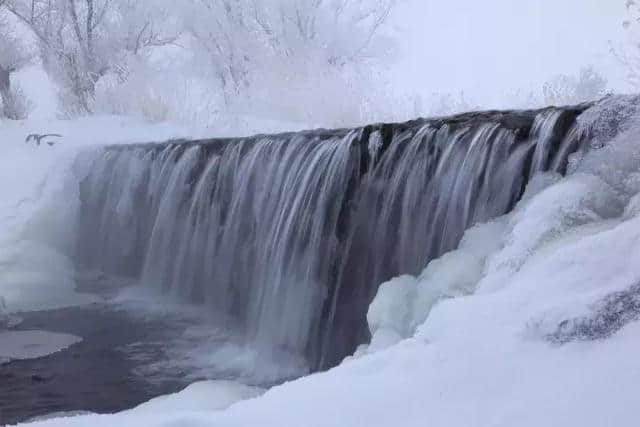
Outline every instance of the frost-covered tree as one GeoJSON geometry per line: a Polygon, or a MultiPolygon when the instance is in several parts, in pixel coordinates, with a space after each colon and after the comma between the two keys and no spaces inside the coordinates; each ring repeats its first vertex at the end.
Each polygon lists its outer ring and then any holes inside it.
{"type": "Polygon", "coordinates": [[[623,65],[626,70],[629,83],[636,87],[640,87],[640,3],[636,0],[623,0],[625,4],[627,15],[622,24],[622,26],[627,34],[628,42],[623,44],[614,44],[610,42],[610,50],[613,56],[623,65]]]}
{"type": "Polygon", "coordinates": [[[151,11],[158,9],[160,2],[154,4],[130,0],[5,0],[5,7],[33,32],[39,41],[42,60],[47,70],[61,85],[64,90],[66,107],[84,112],[91,112],[97,82],[108,72],[116,70],[123,76],[128,55],[139,55],[146,47],[159,45],[171,42],[174,38],[164,36],[151,17],[151,11]]]}
{"type": "Polygon", "coordinates": [[[301,107],[294,103],[304,101],[303,92],[307,98],[307,112],[313,105],[328,104],[322,97],[348,96],[366,86],[375,73],[372,63],[388,55],[393,50],[381,31],[393,7],[394,0],[277,0],[268,2],[255,0],[190,0],[190,16],[186,16],[186,25],[198,49],[203,52],[202,63],[218,81],[220,93],[226,105],[237,104],[238,100],[250,100],[252,108],[259,108],[259,104],[264,104],[263,112],[273,111],[274,103],[281,103],[276,109],[285,108],[284,99],[293,105],[284,115],[291,118],[301,107]]]}
{"type": "Polygon", "coordinates": [[[545,103],[549,105],[570,104],[576,104],[584,102],[596,100],[606,95],[608,81],[592,67],[583,67],[577,76],[565,75],[558,75],[548,82],[543,87],[543,94],[545,103]]]}
{"type": "Polygon", "coordinates": [[[6,0],[6,8],[29,28],[38,40],[43,64],[49,73],[59,81],[67,96],[73,98],[78,107],[86,111],[90,111],[90,98],[93,92],[93,88],[102,71],[102,55],[98,53],[101,28],[110,5],[110,0],[89,0],[81,2],[77,0],[6,0]]]}
{"type": "Polygon", "coordinates": [[[153,0],[5,0],[5,8],[32,30],[39,45],[42,64],[60,87],[61,104],[68,112],[141,113],[158,121],[191,113],[199,122],[215,115],[258,116],[269,119],[338,125],[350,124],[374,118],[389,95],[383,77],[386,60],[393,55],[393,47],[383,29],[395,0],[153,0]]]}
{"type": "Polygon", "coordinates": [[[254,0],[191,0],[191,16],[187,16],[187,25],[208,56],[219,78],[226,88],[235,91],[248,84],[247,77],[253,67],[275,55],[279,60],[301,58],[307,61],[322,62],[332,66],[341,66],[349,63],[360,62],[380,55],[370,49],[392,8],[393,0],[280,0],[265,2],[254,0]]]}
{"type": "Polygon", "coordinates": [[[1,106],[0,110],[0,114],[11,119],[20,119],[24,118],[27,112],[27,102],[19,88],[12,84],[12,75],[30,61],[32,56],[24,42],[15,34],[15,30],[8,21],[2,6],[4,2],[0,0],[0,102],[1,106]]]}

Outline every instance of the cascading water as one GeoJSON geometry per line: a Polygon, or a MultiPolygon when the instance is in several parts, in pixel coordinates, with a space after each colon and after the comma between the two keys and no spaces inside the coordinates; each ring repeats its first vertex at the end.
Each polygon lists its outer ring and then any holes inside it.
{"type": "Polygon", "coordinates": [[[507,113],[491,112],[391,125],[375,125],[353,130],[317,131],[242,139],[199,141],[113,147],[84,153],[78,162],[81,201],[77,239],[77,263],[81,267],[134,278],[145,286],[207,308],[216,315],[216,320],[266,352],[277,352],[305,362],[310,370],[332,366],[367,339],[365,314],[379,284],[396,275],[421,271],[429,260],[455,248],[468,226],[508,212],[519,199],[529,178],[536,172],[551,169],[564,173],[568,155],[579,147],[576,119],[586,107],[507,113]]]}

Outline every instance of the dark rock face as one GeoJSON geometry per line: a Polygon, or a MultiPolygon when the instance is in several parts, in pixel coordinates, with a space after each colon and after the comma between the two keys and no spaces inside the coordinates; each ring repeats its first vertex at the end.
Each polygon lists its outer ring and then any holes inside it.
{"type": "Polygon", "coordinates": [[[556,331],[547,337],[552,343],[565,344],[574,341],[590,341],[606,339],[613,335],[630,323],[640,320],[640,284],[633,286],[626,290],[612,294],[595,305],[593,316],[566,320],[560,323],[556,331]]]}

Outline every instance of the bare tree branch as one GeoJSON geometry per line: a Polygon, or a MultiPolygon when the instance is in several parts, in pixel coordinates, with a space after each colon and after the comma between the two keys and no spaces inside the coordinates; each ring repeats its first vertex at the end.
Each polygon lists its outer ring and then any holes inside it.
{"type": "Polygon", "coordinates": [[[77,11],[76,7],[75,0],[68,0],[68,2],[70,9],[69,9],[72,20],[74,30],[77,40],[82,44],[84,44],[84,38],[81,29],[77,11]]]}
{"type": "Polygon", "coordinates": [[[106,15],[106,13],[111,5],[111,0],[105,0],[103,4],[103,6],[101,10],[98,14],[96,19],[94,20],[93,27],[92,29],[95,30],[103,21],[106,15]]]}

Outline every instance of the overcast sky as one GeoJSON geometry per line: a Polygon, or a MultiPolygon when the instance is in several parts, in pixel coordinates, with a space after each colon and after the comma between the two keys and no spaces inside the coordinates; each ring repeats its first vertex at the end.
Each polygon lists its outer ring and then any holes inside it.
{"type": "Polygon", "coordinates": [[[395,74],[399,83],[418,87],[424,95],[436,92],[456,92],[462,90],[472,98],[481,99],[483,104],[500,106],[506,94],[515,90],[537,87],[554,75],[561,73],[575,74],[582,66],[593,65],[608,78],[612,87],[618,91],[625,89],[624,74],[609,52],[609,41],[619,42],[625,39],[621,24],[625,17],[625,0],[399,0],[400,5],[393,18],[392,24],[401,41],[401,53],[395,74]]]}

